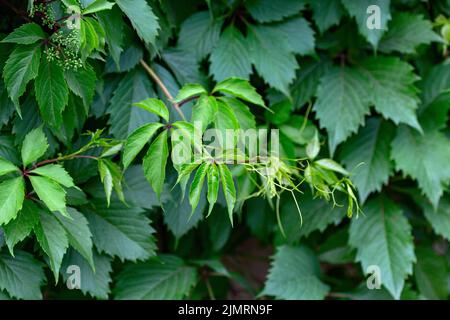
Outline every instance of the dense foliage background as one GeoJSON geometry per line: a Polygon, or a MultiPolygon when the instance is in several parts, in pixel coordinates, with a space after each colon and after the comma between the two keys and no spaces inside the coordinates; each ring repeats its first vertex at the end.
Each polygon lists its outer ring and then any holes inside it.
{"type": "Polygon", "coordinates": [[[0,299],[82,298],[149,299],[277,298],[282,299],[447,299],[449,293],[450,183],[450,135],[448,115],[450,104],[450,66],[448,46],[450,39],[450,1],[396,0],[119,0],[1,1],[0,28],[0,185],[0,299]],[[189,127],[183,120],[201,119],[217,128],[279,128],[286,179],[277,181],[283,186],[304,182],[293,197],[275,183],[270,191],[253,183],[267,178],[234,166],[213,163],[187,169],[171,165],[167,140],[172,126],[189,127]],[[368,6],[375,4],[381,9],[381,30],[367,28],[368,6]],[[74,265],[81,269],[81,290],[69,290],[66,283],[74,265]],[[382,289],[369,290],[365,281],[376,265],[381,273],[382,289]],[[72,30],[68,24],[81,22],[72,30]],[[158,136],[146,147],[157,130],[158,136]],[[353,195],[357,193],[360,211],[353,195]]]}

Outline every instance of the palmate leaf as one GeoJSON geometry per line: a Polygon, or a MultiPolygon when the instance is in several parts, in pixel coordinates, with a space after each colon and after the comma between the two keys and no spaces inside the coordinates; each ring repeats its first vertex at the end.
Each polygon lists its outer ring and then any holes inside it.
{"type": "Polygon", "coordinates": [[[210,57],[211,65],[211,73],[216,81],[222,81],[230,77],[236,77],[246,79],[248,79],[252,71],[252,63],[246,41],[241,32],[235,26],[231,26],[224,30],[224,31],[221,35],[217,45],[213,50],[210,57]]]}
{"type": "Polygon", "coordinates": [[[0,252],[0,289],[6,290],[10,296],[20,299],[42,299],[42,294],[40,290],[41,285],[43,285],[45,280],[45,274],[43,268],[43,264],[35,259],[32,255],[23,251],[16,251],[15,258],[5,252],[0,252]]]}
{"type": "Polygon", "coordinates": [[[5,241],[12,256],[14,256],[13,247],[18,243],[27,237],[32,231],[34,226],[38,223],[39,217],[39,207],[30,200],[25,200],[21,211],[17,216],[17,218],[13,220],[3,227],[6,237],[5,241]]]}
{"type": "Polygon", "coordinates": [[[19,171],[20,171],[20,169],[14,165],[14,164],[7,160],[1,157],[0,158],[0,176],[2,176],[12,172],[19,171]]]}
{"type": "Polygon", "coordinates": [[[168,131],[164,129],[152,143],[143,161],[144,173],[147,179],[150,183],[159,200],[163,189],[166,171],[166,167],[168,156],[168,131]]]}
{"type": "Polygon", "coordinates": [[[32,44],[40,40],[45,39],[46,35],[42,29],[38,24],[34,23],[27,23],[17,28],[0,42],[7,43],[26,44],[32,44]]]}
{"type": "Polygon", "coordinates": [[[428,44],[434,41],[441,41],[440,37],[432,31],[432,24],[430,21],[426,20],[420,15],[416,15],[411,13],[402,12],[395,14],[388,27],[388,32],[384,35],[379,44],[379,50],[385,53],[390,53],[394,51],[402,53],[414,53],[417,46],[424,44],[428,44]]]}
{"type": "Polygon", "coordinates": [[[419,79],[413,72],[413,67],[397,58],[391,57],[376,57],[365,60],[360,66],[363,74],[368,78],[370,89],[367,91],[370,92],[370,100],[374,105],[376,110],[382,114],[385,118],[390,119],[395,123],[405,123],[421,131],[421,128],[417,119],[415,111],[418,107],[419,98],[417,97],[418,89],[412,84],[419,79]]]}
{"type": "Polygon", "coordinates": [[[154,44],[157,35],[160,28],[159,26],[158,19],[149,5],[146,0],[117,0],[116,2],[122,11],[126,14],[134,28],[137,32],[140,38],[145,42],[147,46],[154,44]]]}
{"type": "Polygon", "coordinates": [[[56,211],[66,216],[68,216],[66,205],[66,192],[61,185],[56,182],[52,179],[46,177],[34,176],[29,176],[29,178],[34,190],[40,199],[43,201],[50,211],[56,211]]]}
{"type": "Polygon", "coordinates": [[[25,91],[27,83],[38,75],[41,57],[41,51],[40,44],[31,44],[29,45],[25,45],[17,46],[11,54],[5,64],[3,71],[3,78],[8,91],[8,95],[14,103],[17,109],[19,105],[19,99],[25,91]]]}
{"type": "Polygon", "coordinates": [[[295,300],[314,300],[323,299],[329,290],[328,286],[321,282],[319,278],[320,271],[320,267],[316,258],[311,250],[304,246],[298,247],[282,246],[277,248],[277,252],[274,256],[266,283],[262,294],[267,295],[274,296],[278,299],[295,300]]]}
{"type": "Polygon", "coordinates": [[[215,120],[218,109],[218,105],[216,100],[213,96],[202,95],[197,101],[192,110],[192,114],[191,121],[194,125],[199,125],[203,133],[211,122],[212,123],[215,120]]]}
{"type": "Polygon", "coordinates": [[[314,1],[310,1],[311,8],[313,12],[314,20],[317,25],[319,29],[322,33],[328,29],[332,26],[338,24],[342,18],[343,12],[343,8],[340,0],[326,0],[316,1],[312,0],[314,1]]]}
{"type": "Polygon", "coordinates": [[[230,97],[219,97],[218,100],[227,106],[237,118],[239,124],[239,128],[244,130],[251,129],[256,129],[256,122],[255,117],[250,110],[249,107],[237,99],[230,97]]]}
{"type": "Polygon", "coordinates": [[[169,255],[161,255],[157,261],[151,261],[127,266],[119,275],[115,292],[115,299],[163,300],[172,299],[180,299],[188,295],[191,289],[197,281],[196,269],[186,265],[183,260],[175,256],[169,255]]]}
{"type": "Polygon", "coordinates": [[[395,135],[395,128],[389,123],[377,118],[371,118],[367,120],[366,125],[359,130],[358,134],[351,138],[344,144],[340,153],[340,157],[348,170],[353,173],[351,178],[357,188],[360,199],[363,203],[367,199],[368,195],[374,191],[380,191],[383,184],[387,183],[394,166],[390,159],[386,155],[390,154],[390,145],[395,135]]]}
{"type": "Polygon", "coordinates": [[[278,21],[283,19],[283,18],[298,14],[305,6],[306,1],[300,0],[250,0],[245,2],[246,9],[249,11],[253,18],[260,22],[265,22],[278,21]]]}
{"type": "Polygon", "coordinates": [[[367,202],[363,209],[365,216],[357,219],[353,219],[350,228],[350,233],[349,244],[357,250],[356,260],[361,262],[362,266],[363,272],[367,272],[367,268],[372,265],[378,266],[381,272],[383,285],[391,294],[395,299],[399,299],[404,285],[405,279],[412,271],[413,264],[416,260],[414,253],[414,247],[410,224],[403,214],[401,209],[394,203],[383,195],[380,195],[367,202]]]}
{"type": "Polygon", "coordinates": [[[96,210],[91,210],[87,209],[83,211],[88,221],[93,237],[93,242],[100,253],[104,252],[110,255],[119,257],[122,261],[127,260],[144,260],[154,255],[156,247],[153,237],[154,230],[150,225],[150,221],[143,214],[143,209],[136,207],[129,207],[118,201],[112,201],[110,207],[106,208],[103,200],[93,200],[96,210]]]}
{"type": "Polygon", "coordinates": [[[73,179],[72,178],[62,166],[58,164],[50,164],[45,166],[36,168],[29,172],[39,175],[43,177],[46,177],[62,185],[67,188],[74,187],[73,179]]]}
{"type": "Polygon", "coordinates": [[[411,129],[401,125],[397,130],[396,136],[392,142],[391,147],[392,148],[391,157],[395,163],[395,168],[404,174],[411,177],[417,181],[419,186],[422,191],[432,203],[434,207],[437,207],[439,200],[443,193],[444,187],[449,184],[450,176],[450,166],[448,166],[448,159],[450,159],[450,140],[443,133],[436,131],[427,132],[423,135],[411,129]]]}
{"type": "Polygon", "coordinates": [[[96,85],[96,74],[92,67],[86,63],[83,67],[78,69],[75,71],[71,69],[65,71],[64,74],[66,80],[69,88],[73,93],[82,98],[84,105],[87,111],[92,102],[94,96],[96,85]]]}
{"type": "Polygon", "coordinates": [[[23,203],[25,195],[25,185],[24,181],[22,177],[18,177],[9,180],[3,181],[0,185],[0,225],[3,225],[16,218],[18,212],[21,210],[23,203]]]}
{"type": "Polygon", "coordinates": [[[68,102],[68,97],[69,93],[62,68],[58,65],[56,61],[50,61],[45,57],[43,58],[39,68],[39,73],[35,81],[35,86],[36,98],[42,119],[50,126],[57,129],[62,125],[62,113],[68,102]]]}
{"type": "Polygon", "coordinates": [[[58,283],[59,273],[63,257],[69,245],[69,240],[66,232],[54,215],[43,210],[40,210],[38,222],[34,227],[34,231],[39,244],[48,257],[51,269],[55,278],[55,282],[58,283]]]}
{"type": "Polygon", "coordinates": [[[224,93],[226,94],[230,94],[238,98],[243,100],[260,106],[265,107],[265,104],[262,98],[257,92],[255,88],[246,80],[232,77],[225,80],[217,84],[213,89],[213,93],[218,92],[224,93]]]}
{"type": "Polygon", "coordinates": [[[359,31],[375,49],[376,49],[381,38],[386,31],[388,22],[391,20],[390,7],[390,0],[361,0],[357,1],[347,0],[342,0],[342,3],[352,17],[354,17],[357,23],[359,31]],[[368,8],[373,5],[377,5],[379,9],[380,19],[380,28],[369,29],[368,25],[369,21],[368,22],[369,17],[368,8]]]}
{"type": "Polygon", "coordinates": [[[326,72],[321,79],[317,94],[317,100],[313,108],[319,120],[322,127],[326,128],[329,136],[329,146],[332,153],[334,152],[338,144],[347,139],[352,133],[356,132],[359,126],[363,124],[365,115],[369,113],[369,102],[367,96],[367,79],[355,70],[344,67],[335,67],[326,72]]]}
{"type": "Polygon", "coordinates": [[[315,50],[314,49],[315,45],[314,32],[309,25],[309,23],[304,18],[296,17],[280,23],[273,25],[273,29],[278,33],[280,38],[284,38],[287,39],[291,52],[302,55],[314,54],[315,50]]]}
{"type": "Polygon", "coordinates": [[[116,5],[110,10],[99,12],[97,13],[97,17],[99,21],[105,32],[106,42],[108,45],[109,52],[117,67],[119,67],[121,54],[124,51],[123,47],[124,37],[123,32],[124,22],[120,10],[116,5]],[[114,23],[110,23],[110,21],[114,21],[114,23]]]}

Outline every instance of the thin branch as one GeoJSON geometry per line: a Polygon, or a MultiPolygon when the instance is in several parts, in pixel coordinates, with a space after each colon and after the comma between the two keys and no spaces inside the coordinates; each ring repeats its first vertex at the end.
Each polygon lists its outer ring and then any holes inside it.
{"type": "MultiPolygon", "coordinates": [[[[51,159],[45,160],[35,164],[30,171],[31,171],[37,168],[44,166],[48,164],[54,163],[59,161],[70,160],[78,158],[91,159],[97,159],[97,157],[89,155],[70,155],[70,156],[58,158],[51,159]]],[[[27,171],[23,173],[29,173],[29,171],[27,171]]]]}
{"type": "Polygon", "coordinates": [[[157,84],[160,87],[164,94],[171,103],[180,116],[186,122],[186,118],[184,114],[180,108],[179,104],[175,102],[173,97],[167,88],[158,76],[154,71],[145,61],[141,59],[140,62],[141,64],[147,72],[151,77],[157,84]]]}
{"type": "Polygon", "coordinates": [[[178,103],[178,106],[181,107],[185,104],[189,102],[198,98],[199,98],[199,95],[196,95],[185,99],[178,103]]]}

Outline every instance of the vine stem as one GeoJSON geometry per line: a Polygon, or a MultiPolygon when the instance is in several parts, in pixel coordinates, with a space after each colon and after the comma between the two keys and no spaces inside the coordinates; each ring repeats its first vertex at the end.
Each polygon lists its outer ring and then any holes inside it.
{"type": "Polygon", "coordinates": [[[140,63],[151,77],[161,89],[170,102],[183,120],[186,121],[186,118],[184,114],[180,108],[180,106],[178,103],[174,102],[174,98],[173,97],[167,88],[162,81],[154,71],[145,61],[141,59],[140,63]]]}
{"type": "Polygon", "coordinates": [[[54,163],[59,161],[70,160],[77,158],[92,159],[98,160],[97,159],[97,157],[88,155],[70,155],[68,156],[51,159],[49,159],[39,162],[32,166],[33,167],[29,170],[25,170],[24,173],[25,175],[29,173],[31,171],[37,168],[44,166],[48,164],[54,163]]]}

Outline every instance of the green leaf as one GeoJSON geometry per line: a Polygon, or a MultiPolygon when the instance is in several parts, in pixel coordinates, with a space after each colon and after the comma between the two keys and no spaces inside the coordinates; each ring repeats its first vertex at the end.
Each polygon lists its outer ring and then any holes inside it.
{"type": "Polygon", "coordinates": [[[440,64],[433,66],[425,76],[420,84],[422,96],[423,105],[425,106],[433,102],[439,95],[445,91],[450,89],[450,59],[448,59],[440,64]]]}
{"type": "Polygon", "coordinates": [[[447,261],[445,257],[437,255],[431,248],[423,246],[416,248],[417,261],[414,270],[415,279],[420,293],[428,299],[437,300],[445,300],[448,296],[448,290],[447,283],[449,274],[447,267],[447,261]]]}
{"type": "Polygon", "coordinates": [[[149,5],[146,0],[116,0],[117,4],[120,8],[128,17],[135,30],[136,30],[140,38],[144,41],[147,46],[152,45],[155,43],[156,36],[158,35],[159,26],[158,19],[149,5]]]}
{"type": "Polygon", "coordinates": [[[115,163],[108,159],[98,159],[98,166],[101,180],[104,185],[105,194],[106,194],[107,205],[109,206],[112,191],[113,187],[120,201],[125,202],[122,186],[122,172],[119,166],[115,163]]]}
{"type": "Polygon", "coordinates": [[[107,0],[95,0],[92,2],[84,9],[82,11],[83,14],[89,14],[105,10],[110,10],[114,5],[114,3],[106,1],[107,0]]]}
{"type": "Polygon", "coordinates": [[[377,191],[381,191],[382,186],[388,182],[389,177],[393,170],[393,164],[387,156],[390,152],[390,146],[395,134],[395,128],[389,123],[377,118],[370,118],[364,127],[359,130],[358,134],[350,139],[343,145],[340,156],[348,171],[352,173],[351,179],[355,184],[357,188],[361,202],[365,201],[370,193],[377,191]]]}
{"type": "Polygon", "coordinates": [[[342,67],[340,68],[333,68],[321,78],[320,84],[317,93],[317,100],[313,107],[322,127],[326,128],[329,136],[329,146],[332,154],[334,152],[338,144],[346,140],[352,133],[356,132],[359,126],[363,124],[365,115],[369,113],[369,105],[367,97],[366,80],[361,74],[352,69],[342,67]],[[336,115],[339,115],[339,121],[336,121],[336,115]]]}
{"type": "Polygon", "coordinates": [[[252,71],[252,62],[248,50],[246,40],[240,31],[232,25],[225,29],[221,35],[216,47],[213,50],[210,57],[210,72],[216,81],[222,81],[230,77],[236,77],[244,79],[248,79],[252,71]]]}
{"type": "Polygon", "coordinates": [[[46,38],[46,35],[38,24],[34,23],[27,23],[17,28],[11,33],[7,36],[0,42],[5,43],[12,43],[28,45],[28,44],[32,44],[38,41],[46,38]]]}
{"type": "Polygon", "coordinates": [[[0,225],[3,225],[16,218],[18,212],[21,210],[25,195],[25,185],[24,181],[22,177],[18,177],[16,178],[4,181],[0,185],[0,225]]]}
{"type": "Polygon", "coordinates": [[[191,216],[195,213],[195,209],[197,208],[201,195],[205,178],[207,174],[210,164],[208,163],[202,163],[197,170],[191,185],[190,187],[189,196],[189,202],[191,206],[192,210],[191,211],[191,216]]]}
{"type": "Polygon", "coordinates": [[[50,61],[46,58],[43,58],[39,68],[39,73],[35,81],[35,87],[36,97],[42,118],[50,127],[59,128],[62,123],[62,113],[68,102],[68,97],[69,93],[62,68],[58,65],[56,61],[50,61]]]}
{"type": "Polygon", "coordinates": [[[64,189],[56,182],[52,179],[44,177],[34,176],[29,176],[32,185],[34,190],[38,196],[45,204],[51,212],[57,211],[66,216],[68,216],[66,205],[66,201],[65,197],[66,193],[64,189]]]}
{"type": "Polygon", "coordinates": [[[291,52],[302,55],[314,54],[315,50],[315,45],[314,32],[309,25],[308,21],[303,18],[297,17],[286,21],[273,25],[273,29],[278,33],[280,38],[287,39],[291,52]]]}
{"type": "Polygon", "coordinates": [[[40,210],[38,223],[33,228],[40,246],[49,258],[50,266],[55,278],[55,282],[58,283],[59,272],[64,254],[69,246],[69,241],[65,230],[58,221],[53,214],[40,210]]]}
{"type": "Polygon", "coordinates": [[[359,31],[375,49],[376,49],[381,38],[387,29],[388,20],[391,20],[390,7],[390,0],[362,0],[356,1],[346,0],[342,0],[342,3],[352,17],[354,17],[357,23],[359,31]],[[380,28],[369,28],[372,18],[377,18],[376,13],[379,13],[380,23],[380,28]],[[379,11],[368,11],[369,7],[374,5],[378,7],[379,11]]]}
{"type": "Polygon", "coordinates": [[[21,151],[22,157],[22,162],[25,167],[34,162],[43,156],[47,150],[49,146],[45,135],[42,129],[42,127],[38,127],[28,133],[25,137],[23,142],[21,151]]]}
{"type": "Polygon", "coordinates": [[[209,204],[208,215],[208,217],[211,213],[215,203],[217,202],[218,195],[219,191],[220,177],[220,173],[218,168],[216,164],[213,164],[209,166],[207,173],[207,180],[208,188],[207,199],[209,204]]]}
{"type": "Polygon", "coordinates": [[[375,57],[365,60],[360,66],[364,74],[368,77],[370,85],[370,100],[375,105],[375,109],[379,112],[386,118],[391,120],[395,123],[405,123],[421,131],[415,112],[418,107],[419,98],[417,95],[418,90],[413,83],[419,79],[413,72],[413,67],[407,63],[395,57],[375,57]]]}
{"type": "Polygon", "coordinates": [[[91,266],[95,272],[95,266],[93,258],[93,250],[92,235],[89,227],[88,222],[84,215],[72,208],[68,208],[68,213],[70,214],[70,218],[61,215],[57,213],[53,214],[63,227],[67,235],[68,240],[70,245],[82,255],[91,266]]]}
{"type": "Polygon", "coordinates": [[[142,149],[150,140],[157,130],[161,128],[163,125],[159,123],[150,123],[145,125],[144,125],[134,131],[127,139],[124,145],[123,159],[122,160],[125,169],[127,168],[142,149]]]}
{"type": "Polygon", "coordinates": [[[110,132],[117,138],[124,139],[136,129],[145,124],[158,121],[158,117],[140,108],[133,107],[132,104],[143,100],[149,97],[154,97],[156,96],[152,89],[152,85],[146,74],[141,70],[135,70],[130,72],[121,80],[112,97],[108,111],[110,115],[109,123],[111,126],[110,132]]]}
{"type": "Polygon", "coordinates": [[[202,95],[197,101],[195,105],[192,110],[192,114],[191,121],[194,125],[199,124],[201,129],[201,133],[205,131],[209,124],[215,120],[218,109],[218,105],[216,100],[213,96],[202,95]]]}
{"type": "Polygon", "coordinates": [[[144,173],[147,179],[150,183],[157,196],[159,200],[161,195],[165,178],[165,174],[168,155],[168,145],[167,141],[168,135],[168,131],[164,129],[153,142],[150,147],[143,161],[144,173]]]}
{"type": "Polygon", "coordinates": [[[121,53],[123,52],[124,40],[124,35],[123,31],[124,27],[124,23],[120,9],[116,6],[111,10],[99,12],[96,14],[99,22],[103,28],[105,32],[106,43],[108,44],[109,52],[117,67],[119,68],[120,66],[121,53]],[[110,23],[110,21],[114,21],[114,23],[110,23]]]}
{"type": "Polygon", "coordinates": [[[222,183],[222,187],[228,209],[228,213],[231,224],[233,225],[233,212],[234,206],[236,202],[236,191],[232,175],[229,169],[226,164],[218,164],[220,176],[222,183]]]}
{"type": "Polygon", "coordinates": [[[239,127],[244,130],[251,129],[256,129],[256,123],[255,116],[251,112],[248,106],[236,99],[229,97],[220,97],[218,99],[230,108],[236,117],[239,123],[239,127]]]}
{"type": "Polygon", "coordinates": [[[448,183],[450,179],[450,168],[448,165],[448,159],[450,159],[450,140],[443,134],[437,131],[427,132],[423,135],[406,127],[402,126],[397,129],[397,134],[391,145],[391,157],[395,162],[395,168],[402,171],[404,175],[410,176],[417,181],[419,186],[422,191],[431,201],[436,208],[445,187],[448,183]]]}
{"type": "Polygon", "coordinates": [[[340,0],[323,0],[319,1],[311,1],[310,3],[313,14],[314,20],[318,27],[321,33],[323,33],[332,26],[338,24],[342,18],[343,12],[343,8],[340,0]]]}
{"type": "Polygon", "coordinates": [[[122,261],[127,260],[143,260],[147,259],[155,254],[156,246],[153,236],[154,230],[150,225],[150,220],[143,215],[144,210],[137,207],[128,207],[120,202],[113,201],[108,209],[104,206],[103,202],[94,201],[96,210],[87,210],[85,215],[88,221],[93,237],[93,242],[100,253],[104,252],[110,255],[119,257],[122,261]]]}
{"type": "Polygon", "coordinates": [[[2,176],[12,172],[20,171],[20,169],[14,165],[14,164],[0,156],[0,176],[2,176]]]}
{"type": "Polygon", "coordinates": [[[306,1],[300,0],[250,0],[245,2],[245,6],[253,18],[260,22],[265,22],[278,21],[283,19],[283,18],[298,14],[304,7],[306,1]]]}
{"type": "Polygon", "coordinates": [[[218,110],[214,124],[215,128],[216,128],[222,131],[223,137],[219,142],[226,145],[222,145],[223,149],[227,146],[227,142],[226,129],[232,129],[236,130],[239,129],[239,121],[234,113],[232,108],[225,104],[221,100],[218,103],[218,110]]]}
{"type": "Polygon", "coordinates": [[[222,20],[214,20],[208,11],[202,11],[194,14],[185,20],[181,25],[180,33],[179,34],[178,47],[188,52],[193,53],[198,60],[202,59],[211,52],[216,45],[219,39],[221,27],[223,22],[222,20]]]}
{"type": "Polygon", "coordinates": [[[170,255],[160,255],[158,261],[151,261],[127,266],[119,275],[117,282],[115,299],[124,300],[154,300],[181,299],[189,294],[190,290],[196,283],[197,277],[195,268],[187,266],[180,258],[170,255]]]}
{"type": "Polygon", "coordinates": [[[295,300],[313,300],[324,299],[330,288],[319,280],[320,271],[320,267],[318,262],[312,251],[304,246],[298,247],[282,246],[277,248],[277,251],[273,258],[273,261],[262,294],[274,296],[278,299],[295,300]]]}
{"type": "Polygon", "coordinates": [[[448,196],[444,196],[440,201],[436,210],[431,205],[424,201],[420,202],[423,209],[423,212],[426,218],[430,223],[435,233],[443,237],[448,240],[450,240],[450,199],[448,196]]]}
{"type": "Polygon", "coordinates": [[[93,100],[94,95],[96,86],[96,74],[92,67],[88,64],[84,64],[83,68],[79,68],[75,71],[71,69],[66,70],[64,74],[69,88],[73,93],[82,98],[84,106],[88,110],[93,100]]]}
{"type": "Polygon", "coordinates": [[[183,86],[179,91],[176,97],[175,96],[174,102],[179,103],[185,100],[195,98],[193,97],[199,96],[203,94],[207,94],[207,93],[206,89],[202,86],[198,84],[194,84],[188,83],[183,86]]]}
{"type": "Polygon", "coordinates": [[[61,274],[66,283],[72,273],[67,272],[69,267],[74,265],[79,267],[81,275],[80,284],[80,290],[84,295],[89,294],[93,297],[101,299],[107,299],[110,290],[109,285],[112,281],[110,273],[112,272],[112,265],[111,267],[112,258],[99,254],[94,251],[93,260],[95,268],[95,272],[82,256],[74,250],[70,248],[64,257],[61,269],[61,274]]]}
{"type": "Polygon", "coordinates": [[[284,38],[280,39],[279,34],[276,29],[269,26],[257,26],[248,29],[247,40],[250,52],[251,59],[259,75],[261,75],[266,82],[274,88],[280,91],[287,96],[290,96],[289,87],[290,83],[295,79],[295,71],[299,66],[292,51],[290,43],[284,38]],[[277,43],[277,50],[273,50],[273,43],[277,43]]]}
{"type": "Polygon", "coordinates": [[[3,77],[9,96],[14,103],[17,110],[19,106],[19,99],[23,94],[29,81],[37,77],[39,72],[40,67],[41,51],[40,44],[34,44],[30,45],[22,45],[16,47],[7,60],[3,70],[3,77]]]}
{"type": "Polygon", "coordinates": [[[356,260],[362,263],[363,272],[367,274],[367,268],[372,265],[378,266],[381,272],[383,285],[392,295],[395,299],[399,299],[407,276],[412,273],[413,265],[415,261],[413,238],[411,232],[411,227],[408,221],[404,216],[401,209],[394,203],[384,196],[380,195],[367,202],[363,209],[366,216],[353,219],[350,228],[350,233],[349,244],[357,250],[356,260]]]}
{"type": "Polygon", "coordinates": [[[260,106],[265,107],[265,104],[261,96],[257,93],[255,88],[246,80],[237,78],[229,78],[217,84],[213,90],[213,93],[218,92],[232,95],[243,100],[260,106]]]}
{"type": "Polygon", "coordinates": [[[432,30],[432,23],[421,16],[406,12],[402,12],[395,15],[389,26],[388,30],[381,40],[379,46],[379,50],[385,53],[390,53],[396,51],[402,53],[415,53],[416,47],[422,44],[428,44],[433,41],[441,42],[441,38],[432,30]]]}
{"type": "Polygon", "coordinates": [[[133,106],[135,106],[143,109],[149,112],[161,117],[167,122],[169,121],[169,112],[166,106],[161,100],[154,98],[149,98],[147,99],[137,103],[133,103],[133,106]]]}
{"type": "Polygon", "coordinates": [[[29,173],[34,173],[39,175],[43,177],[46,177],[63,186],[68,188],[73,187],[75,186],[72,178],[62,166],[58,164],[50,164],[45,166],[34,169],[29,173]]]}
{"type": "Polygon", "coordinates": [[[15,245],[26,238],[31,232],[38,221],[38,217],[39,207],[29,200],[24,200],[21,212],[17,216],[17,218],[11,221],[3,227],[6,237],[6,243],[11,254],[11,255],[15,256],[13,250],[15,245]]]}
{"type": "Polygon", "coordinates": [[[34,259],[32,255],[23,251],[16,251],[15,257],[10,256],[8,253],[4,252],[0,253],[0,289],[6,290],[10,296],[20,299],[42,299],[42,294],[40,288],[44,283],[45,279],[45,275],[42,263],[34,259]]]}

